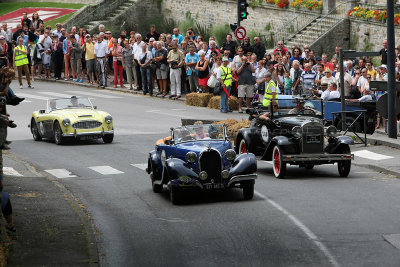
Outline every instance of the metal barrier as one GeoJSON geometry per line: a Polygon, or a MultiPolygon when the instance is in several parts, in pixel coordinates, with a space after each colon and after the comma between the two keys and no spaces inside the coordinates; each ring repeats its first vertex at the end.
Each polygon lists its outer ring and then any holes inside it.
{"type": "MultiPolygon", "coordinates": [[[[345,132],[342,134],[345,135],[350,131],[357,137],[361,140],[361,143],[354,143],[357,144],[364,144],[364,146],[367,146],[367,137],[366,130],[367,124],[366,117],[365,113],[368,112],[365,110],[355,110],[351,111],[342,111],[332,112],[332,124],[333,126],[337,117],[336,114],[339,114],[341,118],[341,113],[349,114],[353,114],[357,115],[357,116],[349,126],[347,123],[345,123],[346,127],[345,132]],[[352,128],[355,123],[355,122],[359,121],[362,116],[363,116],[363,126],[364,140],[358,135],[356,131],[352,128]]],[[[351,118],[348,116],[346,116],[346,118],[351,118]]]]}

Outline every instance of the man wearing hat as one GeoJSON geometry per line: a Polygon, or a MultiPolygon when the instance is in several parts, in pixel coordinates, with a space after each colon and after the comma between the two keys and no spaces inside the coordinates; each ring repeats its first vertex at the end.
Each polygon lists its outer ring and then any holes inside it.
{"type": "Polygon", "coordinates": [[[272,101],[277,99],[277,90],[275,82],[272,79],[272,74],[268,72],[265,75],[265,82],[266,84],[265,89],[265,93],[263,102],[263,106],[269,107],[271,102],[272,101]]]}
{"type": "Polygon", "coordinates": [[[295,99],[296,106],[287,113],[293,115],[299,114],[310,115],[318,115],[322,114],[320,112],[308,107],[305,107],[305,102],[304,98],[299,97],[295,99]]]}
{"type": "Polygon", "coordinates": [[[377,79],[386,81],[388,80],[387,67],[385,64],[382,64],[379,68],[379,78],[377,79]]]}
{"type": "MultiPolygon", "coordinates": [[[[229,58],[223,56],[222,60],[222,64],[220,68],[218,68],[217,73],[217,78],[222,87],[226,89],[227,93],[230,94],[230,92],[232,84],[232,75],[231,70],[229,66],[229,58]]],[[[225,113],[229,112],[228,99],[228,94],[227,96],[225,90],[222,90],[221,94],[220,105],[220,112],[225,113]]]]}

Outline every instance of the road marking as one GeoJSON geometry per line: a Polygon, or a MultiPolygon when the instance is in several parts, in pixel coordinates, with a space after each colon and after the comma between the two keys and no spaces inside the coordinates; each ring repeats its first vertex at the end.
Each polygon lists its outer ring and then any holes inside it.
{"type": "MultiPolygon", "coordinates": [[[[45,92],[41,91],[40,93],[40,91],[37,93],[42,94],[48,95],[50,96],[60,98],[72,98],[70,97],[74,95],[72,95],[59,93],[51,92],[45,92]]],[[[78,95],[77,97],[79,97],[78,95]]]]}
{"type": "Polygon", "coordinates": [[[66,91],[66,92],[74,94],[78,94],[90,96],[95,97],[104,98],[113,99],[122,98],[118,96],[109,95],[98,93],[87,92],[79,91],[66,91]]]}
{"type": "Polygon", "coordinates": [[[186,111],[186,109],[172,109],[170,110],[177,111],[186,111]]]}
{"type": "Polygon", "coordinates": [[[144,171],[146,171],[148,164],[146,163],[142,163],[144,164],[129,164],[132,166],[140,169],[144,171]]]}
{"type": "Polygon", "coordinates": [[[374,172],[360,171],[358,172],[353,172],[351,173],[360,174],[365,174],[372,173],[374,172]]]}
{"type": "Polygon", "coordinates": [[[384,239],[398,249],[400,249],[400,234],[392,234],[388,235],[383,235],[384,239]]]}
{"type": "Polygon", "coordinates": [[[3,167],[3,173],[4,175],[13,176],[17,176],[22,177],[23,175],[21,174],[13,168],[11,167],[3,167]]]}
{"type": "Polygon", "coordinates": [[[388,156],[376,153],[366,150],[360,150],[358,151],[353,151],[353,154],[356,156],[369,159],[372,160],[376,160],[374,161],[388,159],[393,158],[392,156],[388,156]]]}
{"type": "MultiPolygon", "coordinates": [[[[168,113],[157,110],[152,110],[148,111],[145,111],[151,113],[159,114],[167,116],[172,116],[181,118],[184,115],[180,115],[168,113]]],[[[191,116],[185,116],[185,118],[190,119],[194,118],[191,116]]]]}
{"type": "Polygon", "coordinates": [[[51,169],[49,170],[45,170],[45,172],[47,172],[54,176],[58,178],[69,178],[76,177],[78,176],[65,169],[51,169]]]}
{"type": "Polygon", "coordinates": [[[109,166],[94,166],[89,168],[103,175],[121,174],[125,172],[123,172],[109,166]]]}
{"type": "MultiPolygon", "coordinates": [[[[19,97],[29,98],[34,99],[42,100],[46,100],[49,98],[45,97],[36,95],[33,95],[25,93],[17,92],[19,93],[17,93],[19,97]]],[[[24,103],[26,101],[25,99],[24,103]]]]}
{"type": "Polygon", "coordinates": [[[269,203],[279,211],[286,215],[297,227],[301,229],[306,236],[317,246],[328,259],[331,264],[336,267],[340,266],[334,257],[327,248],[310,229],[295,216],[288,211],[277,203],[271,199],[256,191],[255,190],[255,194],[260,197],[267,200],[268,202],[269,203]]]}

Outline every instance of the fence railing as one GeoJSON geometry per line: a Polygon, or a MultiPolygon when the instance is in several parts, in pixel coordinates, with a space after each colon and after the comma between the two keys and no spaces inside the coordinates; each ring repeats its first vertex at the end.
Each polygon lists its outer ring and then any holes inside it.
{"type": "Polygon", "coordinates": [[[323,35],[327,30],[327,26],[331,27],[343,19],[347,17],[346,12],[346,2],[341,2],[341,3],[337,5],[334,9],[330,10],[326,15],[320,17],[317,21],[314,26],[314,30],[315,36],[319,37],[323,35]]]}
{"type": "Polygon", "coordinates": [[[285,43],[288,40],[296,35],[296,33],[317,19],[321,15],[313,12],[302,12],[293,18],[289,20],[285,20],[281,21],[281,25],[279,26],[280,30],[281,31],[277,32],[275,36],[276,40],[281,40],[285,43]]]}

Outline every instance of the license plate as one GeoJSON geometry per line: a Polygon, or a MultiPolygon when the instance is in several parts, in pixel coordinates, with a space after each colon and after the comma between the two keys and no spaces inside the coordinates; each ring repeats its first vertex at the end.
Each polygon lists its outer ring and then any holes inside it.
{"type": "Polygon", "coordinates": [[[321,141],[321,135],[309,135],[307,136],[306,137],[306,142],[309,143],[320,143],[321,141]]]}
{"type": "Polygon", "coordinates": [[[205,187],[203,188],[209,190],[214,189],[223,189],[225,188],[224,184],[216,183],[218,184],[206,184],[202,185],[205,187]]]}
{"type": "Polygon", "coordinates": [[[89,140],[96,139],[96,137],[94,136],[81,136],[80,135],[79,140],[89,140]]]}

